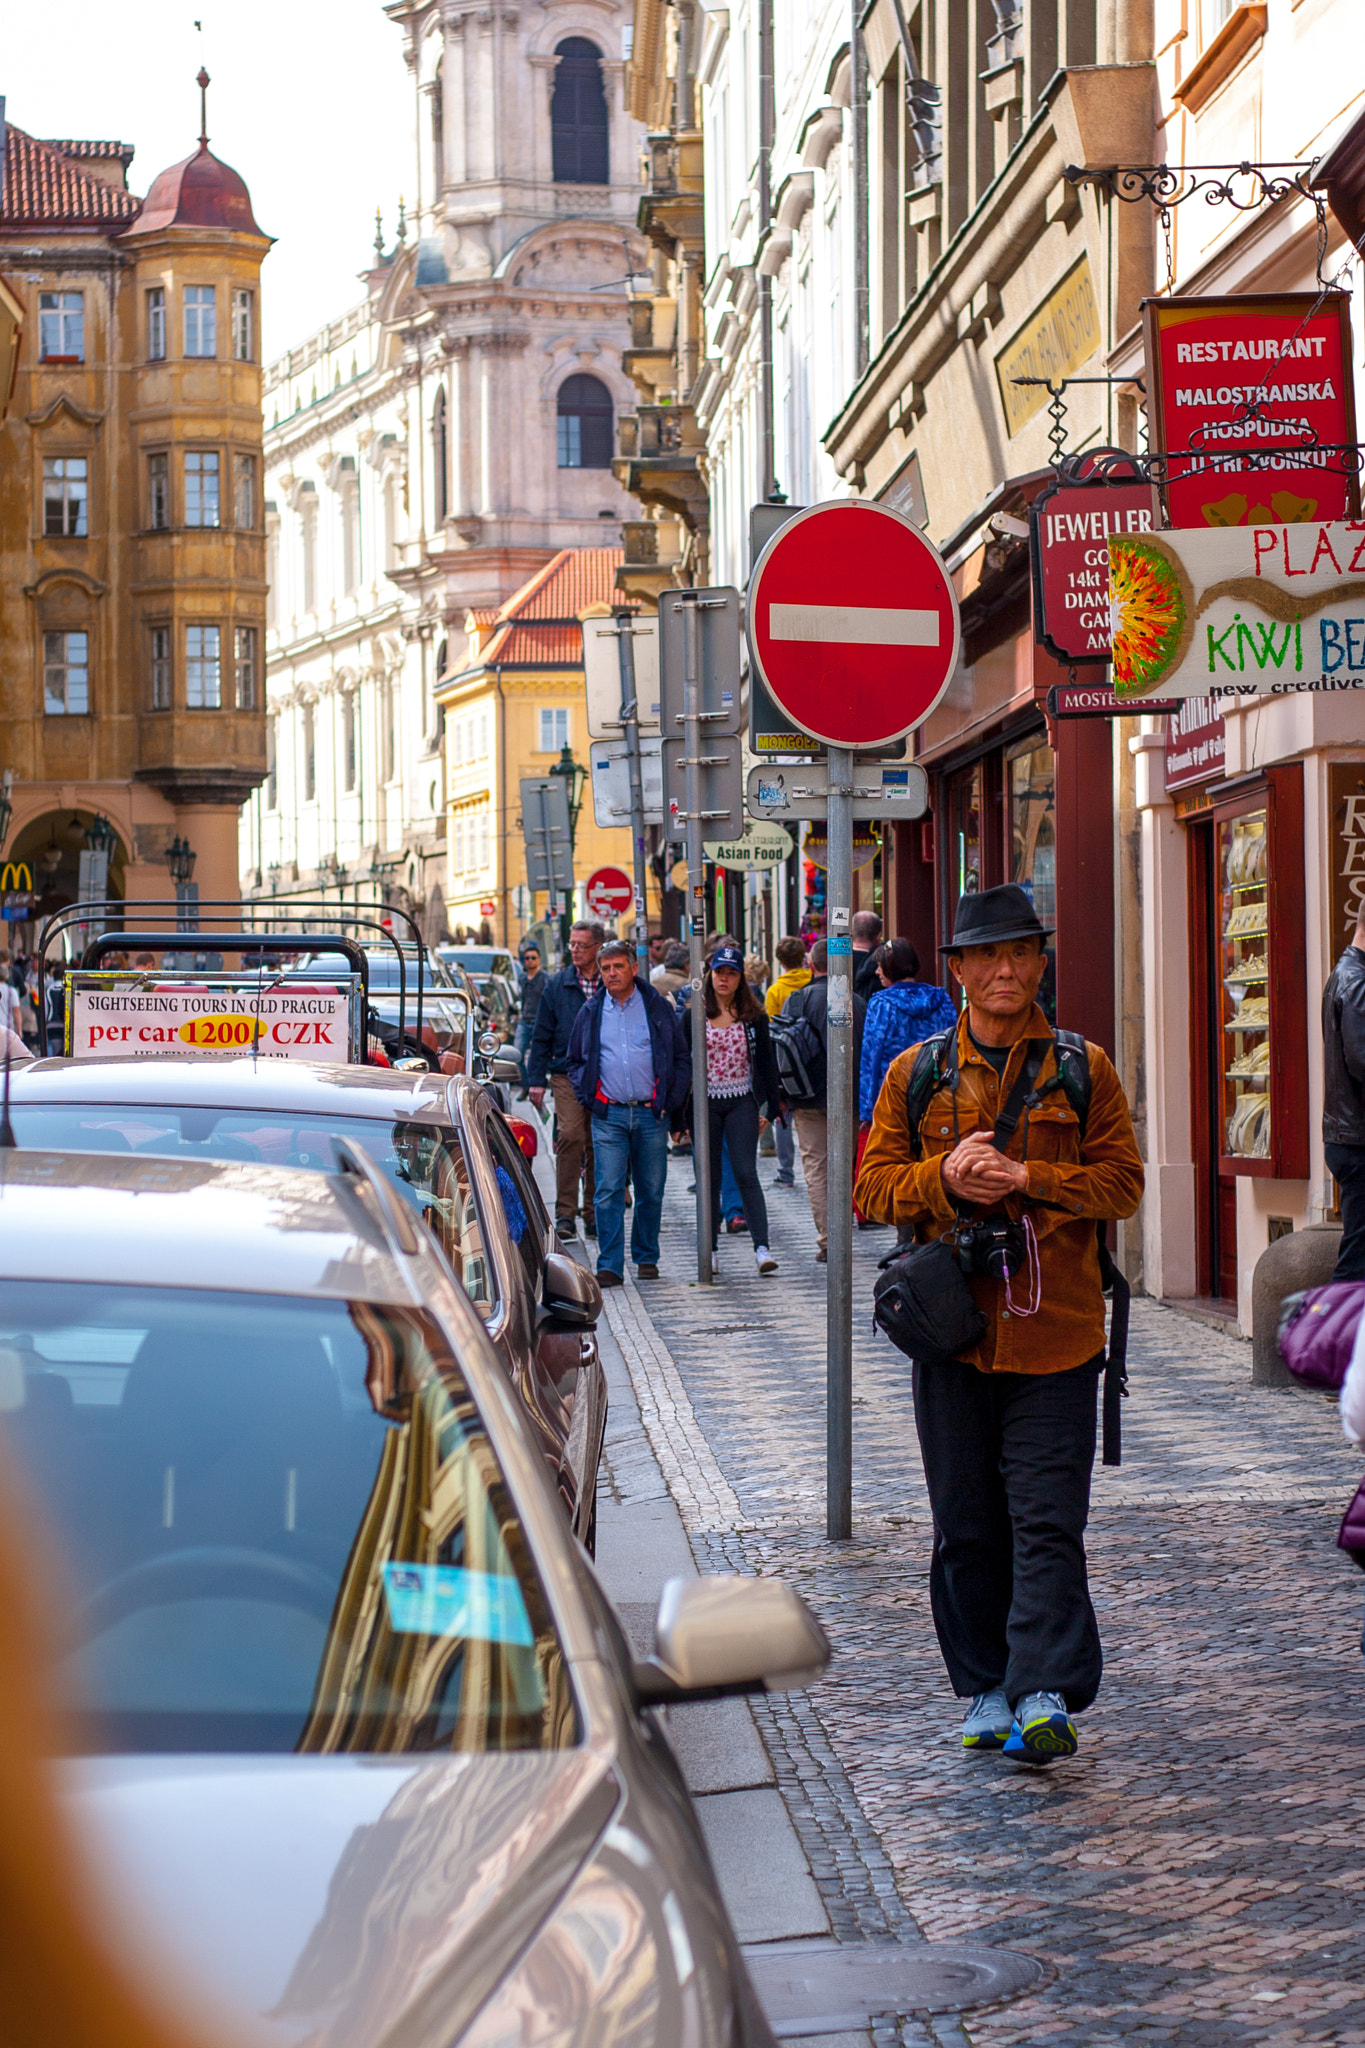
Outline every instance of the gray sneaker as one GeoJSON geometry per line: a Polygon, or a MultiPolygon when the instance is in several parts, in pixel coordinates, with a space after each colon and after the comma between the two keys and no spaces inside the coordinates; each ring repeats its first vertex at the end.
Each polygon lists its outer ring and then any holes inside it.
{"type": "Polygon", "coordinates": [[[974,1697],[963,1720],[961,1734],[962,1745],[965,1750],[976,1752],[1003,1750],[1013,1725],[1013,1715],[1003,1686],[974,1697]]]}

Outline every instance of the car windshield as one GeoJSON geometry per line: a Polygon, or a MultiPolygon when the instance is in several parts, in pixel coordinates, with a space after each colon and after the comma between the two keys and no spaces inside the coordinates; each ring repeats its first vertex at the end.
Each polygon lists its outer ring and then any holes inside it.
{"type": "MultiPolygon", "coordinates": [[[[420,980],[423,987],[449,989],[452,985],[451,975],[442,962],[429,955],[423,964],[414,955],[406,955],[404,967],[407,991],[410,997],[415,995],[420,980]]],[[[398,959],[392,952],[367,954],[369,984],[371,991],[381,988],[398,991],[402,984],[398,959]]]]}
{"type": "MultiPolygon", "coordinates": [[[[138,1105],[132,1106],[11,1105],[11,1121],[20,1147],[44,1150],[133,1153],[167,1157],[235,1161],[329,1172],[336,1170],[335,1138],[351,1139],[376,1163],[417,1210],[440,1243],[477,1310],[486,1318],[496,1305],[496,1284],[458,1131],[451,1124],[262,1110],[226,1111],[210,1108],[138,1105]]],[[[523,1205],[501,1173],[497,1182],[514,1243],[527,1225],[523,1205]]]]}
{"type": "Polygon", "coordinates": [[[7,1280],[0,1309],[0,1436],[53,1534],[78,1621],[59,1681],[79,1745],[90,1752],[363,1752],[561,1748],[577,1740],[575,1712],[562,1655],[513,1499],[466,1382],[435,1319],[419,1309],[243,1293],[7,1280]]]}
{"type": "Polygon", "coordinates": [[[493,972],[507,974],[511,972],[511,959],[507,954],[491,948],[463,947],[456,949],[441,949],[439,956],[445,962],[458,962],[474,977],[493,972]]]}

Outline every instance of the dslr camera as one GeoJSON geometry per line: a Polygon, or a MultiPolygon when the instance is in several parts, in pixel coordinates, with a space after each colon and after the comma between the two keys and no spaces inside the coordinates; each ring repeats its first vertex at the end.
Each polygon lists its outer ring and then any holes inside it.
{"type": "Polygon", "coordinates": [[[955,1239],[954,1250],[962,1273],[967,1277],[978,1277],[1006,1281],[1013,1278],[1024,1266],[1027,1256],[1027,1242],[1022,1223],[1008,1218],[975,1220],[960,1229],[955,1239]]]}

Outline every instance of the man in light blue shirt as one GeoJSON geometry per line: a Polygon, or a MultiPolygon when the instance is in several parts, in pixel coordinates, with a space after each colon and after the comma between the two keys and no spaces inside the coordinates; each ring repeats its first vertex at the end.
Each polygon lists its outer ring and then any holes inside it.
{"type": "Polygon", "coordinates": [[[630,1250],[642,1277],[658,1276],[659,1231],[666,1178],[669,1116],[686,1098],[690,1077],[688,1057],[674,1007],[635,974],[634,949],[616,939],[603,946],[598,961],[602,987],[580,1010],[570,1040],[567,1071],[576,1096],[592,1116],[599,1281],[604,1287],[622,1284],[625,1256],[625,1194],[628,1175],[635,1191],[630,1250]]]}

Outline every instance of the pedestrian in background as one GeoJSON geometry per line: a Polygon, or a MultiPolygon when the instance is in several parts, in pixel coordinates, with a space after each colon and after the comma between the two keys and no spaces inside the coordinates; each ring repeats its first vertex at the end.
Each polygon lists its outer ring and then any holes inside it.
{"type": "Polygon", "coordinates": [[[579,1105],[592,1120],[599,1283],[606,1288],[622,1284],[625,1264],[625,1214],[627,1177],[634,1189],[630,1253],[642,1278],[658,1278],[659,1233],[666,1180],[670,1115],[685,1103],[690,1075],[682,1037],[672,1005],[636,973],[634,947],[614,938],[600,949],[600,985],[578,1013],[570,1037],[567,1071],[579,1105]]]}
{"type": "Polygon", "coordinates": [[[578,1014],[599,988],[597,961],[605,933],[599,923],[578,920],[570,929],[570,963],[546,982],[532,1032],[527,1072],[530,1101],[539,1112],[548,1085],[553,1099],[557,1122],[556,1173],[556,1232],[562,1239],[575,1235],[582,1182],[583,1233],[595,1237],[594,1178],[591,1122],[577,1097],[567,1074],[570,1035],[578,1014]]]}
{"type": "Polygon", "coordinates": [[[678,991],[687,985],[689,977],[688,948],[678,941],[671,941],[665,948],[661,965],[651,969],[650,982],[657,992],[670,1000],[675,1000],[678,991]]]}
{"type": "Polygon", "coordinates": [[[662,967],[669,942],[663,933],[653,931],[648,937],[648,978],[653,984],[656,970],[662,967]]]}
{"type": "MultiPolygon", "coordinates": [[[[770,1250],[766,1205],[757,1172],[757,1143],[765,1123],[778,1121],[784,1113],[767,1016],[744,976],[744,957],[738,945],[723,941],[714,951],[703,980],[703,1004],[706,1020],[707,1102],[704,1109],[693,1099],[691,1113],[694,1148],[701,1128],[705,1130],[710,1159],[712,1251],[717,1249],[721,1215],[721,1155],[724,1142],[742,1202],[759,1274],[775,1274],[778,1265],[770,1250]]],[[[692,1023],[690,1010],[682,1020],[690,1070],[692,1023]]]]}
{"type": "Polygon", "coordinates": [[[941,1651],[956,1695],[970,1702],[960,1732],[966,1750],[998,1750],[1038,1764],[1076,1752],[1074,1716],[1094,1702],[1102,1672],[1101,1642],[1087,1584],[1084,1542],[1095,1448],[1097,1384],[1105,1347],[1105,1315],[1096,1221],[1133,1215],[1143,1194],[1143,1168],[1122,1086],[1103,1049],[1074,1038],[1062,1048],[1037,1000],[1048,936],[1024,890],[1013,884],[961,896],[946,954],[967,1001],[959,1025],[931,1046],[901,1054],[886,1072],[856,1188],[859,1206],[884,1222],[913,1225],[921,1245],[970,1224],[991,1225],[991,1243],[966,1279],[986,1332],[957,1356],[916,1356],[913,1366],[914,1411],[933,1517],[930,1602],[941,1651]],[[918,1060],[927,1058],[920,1112],[911,1128],[911,1086],[918,1060]]]}
{"type": "Polygon", "coordinates": [[[897,1056],[936,1032],[955,1027],[959,1014],[945,988],[918,981],[920,963],[915,949],[908,939],[896,938],[881,946],[875,955],[878,988],[867,1001],[859,1068],[859,1121],[869,1126],[886,1071],[897,1056]]]}
{"type": "Polygon", "coordinates": [[[514,1036],[514,1047],[522,1062],[524,1071],[540,1003],[547,983],[547,978],[543,971],[539,947],[528,941],[521,950],[521,1010],[514,1036]]]}
{"type": "Polygon", "coordinates": [[[871,911],[859,911],[854,914],[851,924],[851,937],[854,993],[867,1001],[880,985],[876,971],[876,963],[883,931],[883,922],[879,915],[871,911]]]}
{"type": "MultiPolygon", "coordinates": [[[[827,1182],[828,1133],[827,1118],[828,1010],[827,941],[821,938],[813,944],[809,957],[811,980],[787,999],[781,1014],[785,1019],[804,1014],[816,1032],[825,1053],[825,1071],[815,1100],[795,1106],[793,1113],[810,1204],[817,1235],[816,1263],[827,1262],[827,1227],[828,1205],[827,1182]]],[[[866,1004],[855,992],[853,996],[854,1028],[854,1075],[859,1071],[866,1004]]]]}
{"type": "Polygon", "coordinates": [[[806,944],[799,936],[791,935],[778,940],[774,950],[778,970],[766,992],[765,1005],[770,1018],[780,1014],[788,998],[796,989],[807,985],[811,979],[811,972],[806,962],[806,944]]]}
{"type": "Polygon", "coordinates": [[[1365,1279],[1365,920],[1362,916],[1328,980],[1323,996],[1324,1080],[1323,1132],[1325,1164],[1339,1185],[1342,1237],[1332,1277],[1334,1281],[1365,1279]]]}

